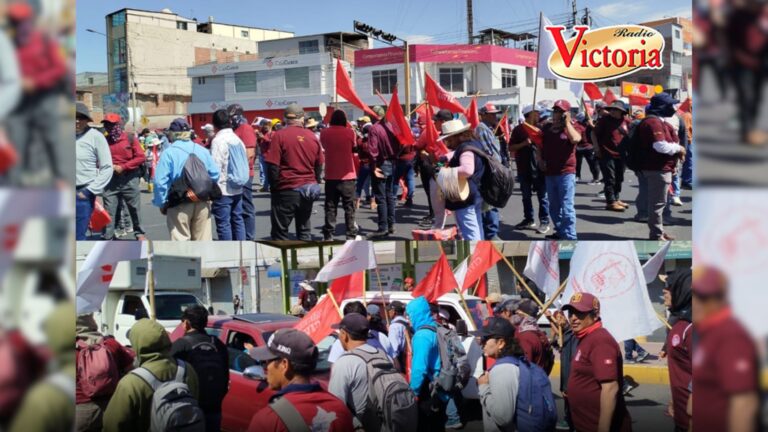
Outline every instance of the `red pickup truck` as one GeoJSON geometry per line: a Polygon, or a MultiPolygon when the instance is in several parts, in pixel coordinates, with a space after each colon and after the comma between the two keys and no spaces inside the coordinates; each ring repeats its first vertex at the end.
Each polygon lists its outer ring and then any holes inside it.
{"type": "MultiPolygon", "coordinates": [[[[270,398],[274,393],[267,385],[261,365],[246,353],[245,343],[258,347],[265,345],[272,333],[281,328],[291,328],[298,322],[298,318],[286,315],[265,313],[255,313],[229,316],[209,316],[206,332],[217,337],[227,346],[229,353],[230,384],[229,391],[223,402],[222,411],[222,430],[234,432],[246,431],[253,415],[268,404],[270,398]]],[[[327,388],[331,364],[327,362],[328,353],[336,337],[329,336],[318,344],[319,358],[317,367],[312,378],[319,382],[323,388],[327,388]]],[[[174,340],[183,334],[177,329],[170,338],[174,340]]]]}

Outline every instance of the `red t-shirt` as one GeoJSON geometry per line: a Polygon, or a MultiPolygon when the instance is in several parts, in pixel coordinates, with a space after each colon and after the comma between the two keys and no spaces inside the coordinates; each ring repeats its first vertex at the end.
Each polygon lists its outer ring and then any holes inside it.
{"type": "Polygon", "coordinates": [[[592,149],[593,147],[590,135],[591,129],[582,123],[576,122],[573,127],[581,134],[582,139],[577,144],[577,149],[592,149]]]}
{"type": "Polygon", "coordinates": [[[617,381],[619,386],[616,405],[610,428],[613,431],[631,431],[631,419],[627,410],[622,392],[623,380],[623,368],[622,355],[618,344],[605,328],[598,328],[581,339],[571,365],[571,371],[568,382],[568,400],[574,425],[577,431],[591,432],[598,429],[600,414],[601,382],[617,381]]]}
{"type": "Polygon", "coordinates": [[[558,132],[553,132],[551,123],[545,125],[542,130],[542,158],[546,164],[545,174],[548,176],[555,176],[569,174],[575,174],[576,170],[576,145],[571,143],[567,135],[565,130],[558,132]]]}
{"type": "Polygon", "coordinates": [[[653,147],[653,143],[659,141],[678,143],[679,139],[672,126],[667,123],[663,120],[657,117],[651,117],[644,120],[636,126],[635,134],[638,134],[638,143],[641,145],[645,155],[641,169],[645,171],[653,171],[672,172],[676,165],[676,155],[668,155],[657,152],[653,147]]]}
{"type": "Polygon", "coordinates": [[[615,159],[620,158],[619,145],[628,133],[627,122],[623,119],[617,119],[609,115],[600,118],[597,122],[594,130],[597,140],[598,147],[608,156],[615,159]]]}
{"type": "MultiPolygon", "coordinates": [[[[527,146],[520,149],[515,152],[515,161],[519,175],[523,175],[526,176],[531,174],[531,161],[533,157],[533,143],[531,146],[527,146]]],[[[526,127],[521,124],[515,127],[510,134],[510,145],[518,144],[526,140],[529,136],[526,127]]]]}
{"type": "MultiPolygon", "coordinates": [[[[354,430],[352,414],[343,402],[332,394],[322,390],[319,386],[303,385],[294,387],[308,388],[317,387],[312,391],[290,391],[282,396],[290,401],[302,417],[309,430],[313,430],[333,432],[346,432],[354,430]]],[[[277,414],[271,407],[267,406],[253,415],[248,430],[250,432],[289,432],[289,430],[277,414]]]]}
{"type": "MultiPolygon", "coordinates": [[[[740,394],[759,391],[759,362],[755,344],[741,324],[732,317],[729,310],[725,310],[695,326],[699,338],[692,357],[692,368],[695,378],[694,407],[707,407],[703,409],[697,409],[694,418],[694,430],[705,431],[727,431],[730,397],[740,394]]],[[[756,425],[759,418],[754,418],[756,425]]]]}
{"type": "Polygon", "coordinates": [[[129,144],[129,139],[128,134],[124,132],[120,138],[113,144],[109,144],[109,149],[111,154],[113,167],[115,165],[120,165],[124,170],[123,175],[140,167],[146,160],[145,154],[137,138],[133,135],[133,142],[129,144]]]}
{"type": "Polygon", "coordinates": [[[267,133],[258,138],[258,145],[262,156],[266,154],[267,153],[271,143],[272,137],[275,131],[271,131],[267,133]]]}
{"type": "MultiPolygon", "coordinates": [[[[104,345],[111,354],[120,376],[121,377],[131,369],[134,361],[135,355],[133,351],[121,345],[117,340],[112,337],[104,337],[104,345]]],[[[76,389],[76,404],[86,403],[92,400],[81,391],[81,387],[77,384],[76,389]]],[[[80,375],[76,375],[76,383],[81,379],[80,375]]],[[[111,395],[108,395],[104,397],[108,400],[111,395]]]]}
{"type": "Polygon", "coordinates": [[[321,131],[320,138],[321,145],[325,151],[326,166],[325,171],[325,180],[351,180],[356,179],[356,173],[353,155],[353,149],[356,143],[356,135],[352,129],[342,126],[331,126],[321,131]]]}
{"type": "Polygon", "coordinates": [[[254,172],[255,150],[257,146],[257,137],[254,130],[252,126],[244,123],[239,126],[234,132],[240,139],[243,143],[246,149],[254,149],[254,156],[248,158],[249,166],[249,176],[252,177],[254,176],[254,172]]]}
{"type": "Polygon", "coordinates": [[[675,424],[682,429],[687,429],[689,425],[690,419],[686,412],[688,398],[691,392],[688,389],[692,379],[691,353],[692,353],[693,326],[689,321],[679,320],[674,324],[667,337],[666,344],[668,355],[668,365],[670,380],[670,384],[674,408],[674,416],[675,424]]]}
{"type": "Polygon", "coordinates": [[[288,126],[274,133],[270,146],[265,155],[265,161],[280,168],[280,172],[277,185],[273,186],[273,190],[292,190],[304,185],[316,182],[315,167],[322,165],[324,159],[318,138],[310,131],[300,126],[288,126]]]}

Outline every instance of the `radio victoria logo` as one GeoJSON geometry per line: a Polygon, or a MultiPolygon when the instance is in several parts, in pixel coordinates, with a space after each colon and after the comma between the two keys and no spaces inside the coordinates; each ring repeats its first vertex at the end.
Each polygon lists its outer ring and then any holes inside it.
{"type": "Polygon", "coordinates": [[[610,80],[625,76],[644,69],[660,69],[664,67],[662,56],[665,44],[664,37],[655,29],[638,25],[622,25],[591,29],[586,26],[574,26],[571,39],[565,40],[567,34],[565,26],[550,26],[543,27],[552,38],[555,46],[548,59],[548,68],[554,75],[569,81],[588,81],[593,82],[610,80]]]}

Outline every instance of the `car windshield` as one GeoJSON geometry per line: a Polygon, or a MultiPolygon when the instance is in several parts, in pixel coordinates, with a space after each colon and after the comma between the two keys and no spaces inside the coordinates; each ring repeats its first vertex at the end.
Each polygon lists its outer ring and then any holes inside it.
{"type": "Polygon", "coordinates": [[[188,307],[199,303],[198,299],[193,295],[189,294],[180,294],[178,295],[156,295],[155,300],[156,317],[160,320],[179,320],[181,317],[184,310],[188,307]]]}
{"type": "Polygon", "coordinates": [[[482,329],[483,323],[488,316],[488,310],[484,300],[479,300],[467,299],[466,302],[473,321],[476,329],[482,329]]]}

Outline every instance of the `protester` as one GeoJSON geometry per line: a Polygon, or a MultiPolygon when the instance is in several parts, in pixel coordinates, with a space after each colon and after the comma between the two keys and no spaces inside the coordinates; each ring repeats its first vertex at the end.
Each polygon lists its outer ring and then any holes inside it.
{"type": "Polygon", "coordinates": [[[75,123],[76,143],[76,240],[86,240],[86,234],[94,208],[96,196],[101,195],[106,187],[110,183],[113,173],[112,161],[108,143],[102,134],[88,125],[92,120],[89,110],[84,103],[78,102],[76,106],[76,119],[75,123]]]}
{"type": "Polygon", "coordinates": [[[212,141],[215,136],[215,130],[212,124],[208,123],[203,126],[202,130],[204,134],[204,138],[203,147],[210,150],[210,148],[212,141]]]}
{"type": "MultiPolygon", "coordinates": [[[[461,429],[463,426],[461,413],[459,408],[462,406],[463,400],[461,391],[454,387],[447,395],[448,399],[446,405],[446,420],[445,429],[461,429]]],[[[450,323],[450,313],[446,308],[440,307],[435,319],[440,326],[449,330],[449,337],[455,338],[459,340],[456,331],[456,327],[450,323]]]]}
{"type": "Polygon", "coordinates": [[[575,154],[576,144],[581,140],[581,136],[573,126],[570,109],[571,105],[567,100],[559,100],[554,103],[552,123],[544,125],[542,129],[542,150],[539,163],[546,175],[547,194],[549,202],[550,215],[556,232],[546,237],[557,240],[576,240],[576,213],[574,204],[575,192],[575,169],[576,161],[575,154]]]}
{"type": "Polygon", "coordinates": [[[309,312],[317,303],[318,297],[314,287],[311,285],[310,281],[306,280],[299,283],[300,291],[298,295],[298,304],[303,308],[305,312],[309,312]]]}
{"type": "MultiPolygon", "coordinates": [[[[492,103],[487,103],[478,110],[481,122],[477,126],[474,131],[481,148],[491,157],[499,162],[503,160],[499,142],[494,133],[497,130],[499,121],[498,114],[502,112],[492,103]]],[[[498,229],[499,231],[500,216],[497,208],[491,207],[486,211],[482,211],[483,229],[483,235],[485,240],[491,240],[497,237],[498,229]]]]}
{"type": "Polygon", "coordinates": [[[208,320],[208,311],[201,305],[194,305],[185,309],[181,318],[185,333],[182,337],[173,342],[170,353],[173,358],[183,361],[191,366],[196,373],[199,384],[199,405],[205,415],[205,431],[210,432],[217,432],[221,429],[222,413],[222,402],[228,391],[229,383],[229,357],[226,345],[215,336],[207,334],[206,327],[208,320]]]}
{"type": "Polygon", "coordinates": [[[394,172],[397,155],[400,151],[400,143],[394,134],[384,118],[385,113],[383,109],[377,106],[373,110],[381,117],[379,121],[371,127],[368,133],[368,151],[372,160],[372,174],[371,181],[377,206],[378,228],[376,232],[370,233],[368,237],[374,239],[386,237],[395,233],[395,179],[394,172]]]}
{"type": "Polygon", "coordinates": [[[532,299],[523,299],[516,302],[512,305],[515,309],[510,321],[516,329],[516,338],[524,353],[526,359],[530,362],[539,366],[549,375],[554,365],[554,353],[546,335],[538,325],[537,318],[540,309],[532,299]]]}
{"type": "MultiPolygon", "coordinates": [[[[392,362],[394,359],[394,352],[386,334],[373,331],[369,331],[366,343],[372,347],[380,350],[387,354],[392,362]]],[[[359,314],[368,318],[368,311],[362,302],[354,301],[346,304],[343,309],[343,313],[345,317],[350,314],[354,313],[359,314]]],[[[331,347],[328,356],[328,363],[334,363],[344,352],[340,339],[337,339],[331,347]]]]}
{"type": "Polygon", "coordinates": [[[593,140],[597,145],[595,153],[599,161],[603,176],[604,192],[606,203],[606,210],[624,212],[629,206],[620,199],[625,168],[624,161],[620,148],[623,140],[629,136],[627,115],[628,110],[624,102],[617,100],[605,108],[608,114],[599,119],[593,131],[593,140]]]}
{"type": "MultiPolygon", "coordinates": [[[[416,147],[418,152],[417,165],[423,188],[426,194],[429,211],[428,215],[419,221],[419,224],[425,226],[433,226],[435,215],[430,192],[431,188],[431,183],[435,181],[435,177],[436,171],[431,157],[427,150],[429,135],[422,132],[417,140],[416,147]]],[[[453,114],[448,110],[442,109],[433,115],[434,126],[437,131],[441,131],[443,122],[453,120],[453,114]]],[[[426,121],[423,125],[426,126],[426,121]]]]}
{"type": "MultiPolygon", "coordinates": [[[[415,161],[417,152],[415,142],[414,144],[401,146],[399,153],[396,160],[394,179],[395,186],[393,191],[396,203],[400,196],[400,182],[404,181],[407,188],[406,198],[402,206],[408,208],[414,208],[413,200],[415,192],[415,161]]],[[[414,137],[418,139],[418,135],[414,133],[414,137]]]]}
{"type": "Polygon", "coordinates": [[[689,386],[693,379],[692,370],[693,339],[691,279],[692,275],[690,268],[678,268],[667,279],[663,292],[665,307],[670,311],[670,322],[674,317],[675,321],[667,336],[665,352],[667,353],[670,384],[672,396],[673,415],[676,431],[687,431],[691,425],[691,417],[687,412],[686,407],[691,397],[689,386]]]}
{"type": "Polygon", "coordinates": [[[156,168],[154,184],[154,195],[153,204],[160,208],[161,213],[165,215],[168,229],[173,241],[190,240],[202,241],[212,240],[211,223],[211,201],[200,201],[197,197],[179,196],[175,192],[174,185],[178,185],[183,182],[182,176],[189,158],[193,154],[202,162],[211,181],[217,182],[220,176],[220,172],[210,153],[193,143],[190,139],[190,128],[186,120],[179,118],[170,123],[168,134],[174,143],[162,152],[156,168]]]}
{"type": "Polygon", "coordinates": [[[359,162],[359,168],[357,172],[356,189],[356,209],[360,207],[362,203],[368,204],[372,210],[376,210],[376,204],[371,191],[372,160],[368,150],[368,132],[372,126],[371,119],[367,116],[363,116],[357,120],[357,128],[355,129],[357,138],[356,143],[356,151],[359,162]],[[365,198],[362,199],[364,193],[365,198]]]}
{"type": "Polygon", "coordinates": [[[76,408],[76,423],[78,432],[92,432],[101,431],[103,414],[106,407],[117,385],[119,379],[133,368],[134,354],[131,350],[124,347],[113,337],[105,336],[100,333],[92,314],[77,315],[76,324],[76,349],[78,366],[76,380],[77,385],[75,398],[76,408]],[[106,370],[113,368],[117,373],[110,379],[102,379],[100,387],[94,388],[86,382],[89,378],[97,377],[106,370]],[[104,364],[86,363],[86,361],[94,361],[105,358],[109,360],[104,364]],[[102,349],[107,354],[99,354],[102,349]]]}
{"type": "MultiPolygon", "coordinates": [[[[211,145],[211,155],[220,172],[218,180],[218,185],[221,191],[221,197],[213,201],[211,209],[215,219],[218,240],[235,240],[240,241],[246,239],[243,204],[243,192],[248,182],[252,180],[247,172],[249,163],[245,147],[242,140],[233,132],[232,124],[235,120],[231,120],[226,110],[220,109],[213,113],[213,123],[216,133],[211,145]]],[[[249,128],[248,125],[243,124],[239,127],[245,126],[249,128]]]]}
{"type": "Polygon", "coordinates": [[[234,315],[238,314],[239,309],[242,313],[242,308],[240,296],[236,294],[233,299],[233,303],[234,315]]]}
{"type": "Polygon", "coordinates": [[[409,322],[405,317],[405,305],[399,301],[393,301],[387,307],[387,313],[390,322],[388,332],[388,337],[392,350],[392,355],[399,367],[400,372],[405,372],[407,351],[406,350],[408,345],[407,341],[411,336],[413,332],[409,322]]]}
{"type": "Polygon", "coordinates": [[[248,122],[244,114],[243,107],[238,104],[233,104],[227,107],[227,112],[231,120],[233,133],[240,139],[244,146],[248,162],[249,178],[242,189],[242,205],[243,221],[245,233],[245,240],[251,241],[255,239],[255,208],[253,202],[253,190],[254,170],[257,148],[257,137],[253,128],[248,122]]]}
{"type": "Polygon", "coordinates": [[[353,150],[356,144],[356,136],[353,130],[347,127],[347,118],[344,110],[336,109],[331,116],[330,126],[320,133],[320,141],[325,152],[326,165],[325,174],[325,224],[323,228],[323,237],[325,241],[331,241],[335,232],[337,208],[341,200],[345,215],[346,236],[347,240],[354,239],[357,234],[357,226],[355,220],[355,197],[356,173],[353,156],[353,150]]]}
{"type": "MultiPolygon", "coordinates": [[[[520,371],[518,366],[510,362],[495,365],[477,379],[482,407],[484,431],[517,431],[515,420],[516,404],[520,378],[520,371]]],[[[484,355],[497,361],[506,357],[519,357],[523,355],[522,350],[515,339],[515,330],[508,320],[502,318],[492,317],[482,329],[470,333],[480,339],[484,355]]]]}
{"type": "Polygon", "coordinates": [[[296,239],[303,241],[311,241],[310,224],[313,203],[321,196],[319,186],[324,158],[321,146],[314,134],[303,128],[304,120],[304,110],[293,102],[285,109],[284,114],[287,126],[274,134],[265,157],[271,193],[271,240],[288,240],[288,229],[295,218],[296,239]]]}
{"type": "Polygon", "coordinates": [[[587,183],[590,185],[596,185],[600,183],[600,170],[594,147],[595,143],[593,141],[592,134],[595,124],[594,120],[583,112],[579,112],[576,117],[576,122],[574,126],[581,135],[583,139],[577,144],[576,155],[576,179],[577,183],[581,181],[582,166],[582,162],[586,160],[592,180],[587,183]]]}
{"type": "Polygon", "coordinates": [[[560,390],[564,403],[564,419],[558,425],[559,430],[563,429],[573,431],[574,429],[568,395],[568,381],[571,373],[572,361],[577,352],[579,341],[572,330],[564,313],[560,310],[552,314],[556,326],[562,334],[562,340],[554,335],[553,338],[557,343],[553,343],[557,348],[560,354],[560,390]]]}
{"type": "Polygon", "coordinates": [[[259,125],[259,129],[256,133],[258,138],[259,158],[259,167],[260,183],[261,187],[260,192],[269,192],[269,177],[267,174],[267,167],[265,159],[265,156],[268,152],[274,132],[272,130],[272,123],[267,119],[263,119],[259,125]]]}
{"type": "Polygon", "coordinates": [[[422,327],[427,326],[435,327],[436,323],[431,317],[429,305],[425,297],[421,296],[408,303],[406,310],[409,319],[415,330],[412,340],[412,359],[411,364],[410,387],[418,397],[418,430],[441,431],[445,429],[447,395],[438,389],[433,383],[436,378],[441,366],[436,332],[422,327]]]}
{"type": "Polygon", "coordinates": [[[123,131],[122,119],[118,114],[108,113],[102,121],[112,159],[113,175],[103,194],[103,200],[104,206],[111,218],[105,229],[103,237],[104,240],[115,240],[115,222],[119,219],[118,205],[120,201],[128,210],[136,240],[143,240],[145,233],[141,227],[140,214],[140,203],[141,199],[139,187],[140,177],[140,167],[144,164],[146,157],[135,134],[129,134],[123,131]]]}
{"type": "Polygon", "coordinates": [[[692,279],[692,310],[698,339],[692,359],[692,371],[695,378],[696,405],[707,408],[696,410],[695,422],[698,429],[717,431],[758,431],[760,422],[760,384],[759,376],[761,369],[757,349],[748,332],[733,314],[728,298],[729,283],[723,271],[708,265],[694,268],[692,279]]]}
{"type": "Polygon", "coordinates": [[[270,337],[266,346],[254,348],[249,354],[264,365],[267,385],[276,392],[270,399],[270,404],[254,414],[248,428],[248,432],[287,432],[297,430],[290,427],[296,423],[298,413],[307,430],[321,430],[331,432],[346,432],[354,430],[352,413],[339,398],[323,390],[320,384],[310,382],[310,376],[316,367],[318,359],[318,349],[309,337],[305,333],[292,329],[279,329],[270,337]]]}
{"type": "Polygon", "coordinates": [[[623,369],[621,352],[617,343],[608,331],[603,327],[600,318],[600,303],[596,297],[588,293],[575,293],[563,308],[568,317],[572,329],[579,341],[579,346],[571,364],[571,369],[567,387],[571,417],[576,431],[631,431],[631,420],[621,390],[623,386],[623,369]]]}
{"type": "MultiPolygon", "coordinates": [[[[198,399],[198,377],[193,367],[171,357],[171,342],[167,331],[156,321],[145,318],[138,321],[133,325],[128,337],[136,354],[141,372],[136,369],[121,379],[104,413],[103,422],[105,432],[149,430],[152,410],[154,392],[152,384],[152,377],[161,382],[175,381],[186,384],[190,395],[194,398],[198,399]]],[[[190,414],[186,419],[191,424],[202,424],[205,420],[200,416],[190,414]]],[[[189,141],[190,145],[197,146],[189,141]]]]}

